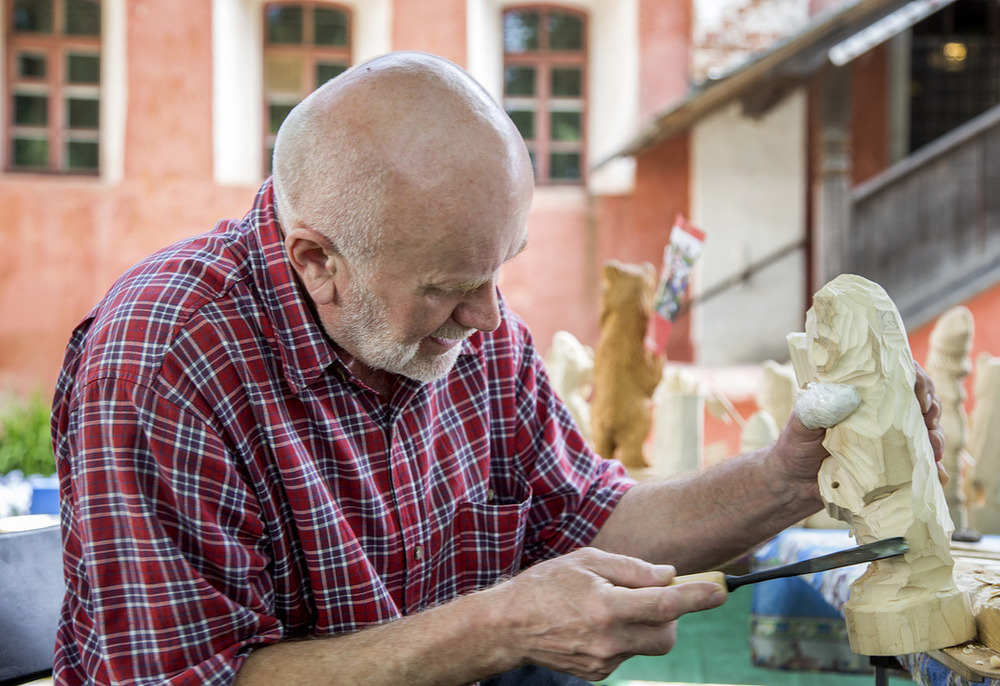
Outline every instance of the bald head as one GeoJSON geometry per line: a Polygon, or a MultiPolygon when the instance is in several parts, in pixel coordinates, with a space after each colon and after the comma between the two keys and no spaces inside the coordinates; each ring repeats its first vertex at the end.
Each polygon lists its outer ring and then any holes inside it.
{"type": "MultiPolygon", "coordinates": [[[[316,90],[291,111],[278,132],[273,159],[275,196],[280,219],[286,230],[302,225],[324,233],[344,256],[368,262],[383,249],[385,241],[411,238],[403,235],[384,236],[384,218],[398,198],[407,197],[409,202],[425,199],[443,212],[458,203],[495,202],[514,193],[523,193],[531,181],[530,162],[523,142],[515,126],[491,96],[463,70],[445,59],[421,53],[393,53],[359,64],[316,90]]],[[[428,227],[411,227],[423,236],[428,227]]]]}

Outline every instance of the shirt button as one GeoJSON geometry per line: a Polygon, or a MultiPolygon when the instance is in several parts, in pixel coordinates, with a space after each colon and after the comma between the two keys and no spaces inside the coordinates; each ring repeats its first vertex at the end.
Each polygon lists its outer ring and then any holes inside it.
{"type": "Polygon", "coordinates": [[[488,489],[487,493],[486,494],[486,501],[489,502],[493,502],[493,501],[495,497],[495,493],[493,489],[488,489]]]}
{"type": "Polygon", "coordinates": [[[416,546],[413,552],[413,556],[415,560],[421,560],[423,556],[423,546],[416,546]]]}

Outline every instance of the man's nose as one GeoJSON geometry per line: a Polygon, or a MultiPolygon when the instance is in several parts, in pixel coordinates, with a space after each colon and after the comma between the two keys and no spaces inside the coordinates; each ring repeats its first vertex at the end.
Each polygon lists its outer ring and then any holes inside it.
{"type": "Polygon", "coordinates": [[[455,322],[461,326],[487,332],[495,331],[501,323],[496,285],[492,282],[484,285],[471,294],[461,303],[456,308],[453,315],[455,322]]]}

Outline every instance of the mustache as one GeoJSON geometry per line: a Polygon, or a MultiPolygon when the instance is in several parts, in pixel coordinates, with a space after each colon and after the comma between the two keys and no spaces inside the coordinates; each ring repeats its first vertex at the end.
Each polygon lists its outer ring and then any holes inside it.
{"type": "Polygon", "coordinates": [[[450,340],[462,340],[470,336],[477,330],[473,328],[468,328],[449,325],[446,325],[439,328],[430,334],[432,337],[450,340]]]}

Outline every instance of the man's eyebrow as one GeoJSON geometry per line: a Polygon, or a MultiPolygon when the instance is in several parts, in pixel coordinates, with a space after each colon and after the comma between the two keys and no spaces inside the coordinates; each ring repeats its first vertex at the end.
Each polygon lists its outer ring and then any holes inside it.
{"type": "MultiPolygon", "coordinates": [[[[493,276],[484,278],[460,283],[452,285],[430,284],[423,287],[424,291],[436,290],[466,293],[474,292],[493,280],[493,276]]],[[[517,250],[507,261],[509,261],[524,251],[527,247],[528,242],[526,236],[522,241],[517,250]]]]}
{"type": "Polygon", "coordinates": [[[487,278],[456,284],[451,290],[463,293],[473,293],[492,281],[494,277],[489,277],[487,278]]]}

